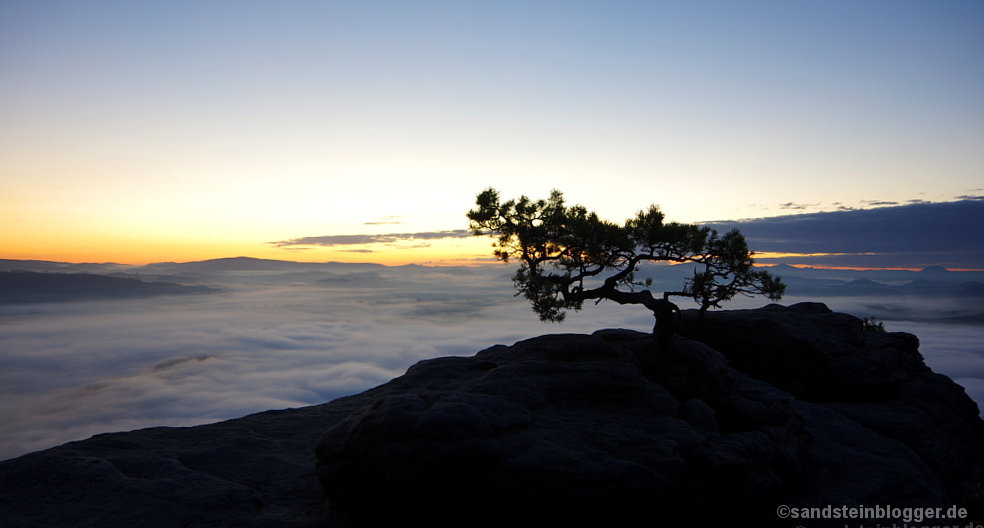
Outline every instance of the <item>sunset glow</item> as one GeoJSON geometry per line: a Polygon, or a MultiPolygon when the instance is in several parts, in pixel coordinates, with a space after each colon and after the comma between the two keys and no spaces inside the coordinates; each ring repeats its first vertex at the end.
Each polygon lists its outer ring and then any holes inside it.
{"type": "Polygon", "coordinates": [[[254,4],[231,10],[222,2],[137,3],[2,2],[0,11],[0,258],[141,263],[237,256],[310,261],[369,261],[385,263],[470,262],[488,253],[478,242],[451,240],[344,247],[284,247],[270,243],[301,238],[460,230],[477,193],[491,185],[507,196],[545,197],[553,188],[617,223],[655,202],[672,221],[701,222],[957,200],[983,194],[984,77],[981,3],[811,2],[798,4],[713,2],[706,10],[680,3],[531,3],[527,4],[349,3],[254,4]]]}

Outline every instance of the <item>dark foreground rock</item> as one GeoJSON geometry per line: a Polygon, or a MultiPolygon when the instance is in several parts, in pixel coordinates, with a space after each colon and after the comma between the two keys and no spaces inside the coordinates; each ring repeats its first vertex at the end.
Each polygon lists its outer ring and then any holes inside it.
{"type": "Polygon", "coordinates": [[[933,372],[923,363],[916,336],[904,333],[864,332],[860,320],[852,316],[833,312],[820,303],[803,303],[786,308],[774,305],[760,309],[709,313],[697,339],[723,352],[731,366],[783,389],[802,401],[814,402],[833,410],[882,436],[899,441],[908,447],[941,477],[951,497],[960,497],[969,489],[981,483],[984,460],[984,441],[978,407],[961,388],[945,376],[933,372]]]}
{"type": "MultiPolygon", "coordinates": [[[[413,526],[491,526],[539,523],[573,526],[712,526],[724,523],[760,526],[844,526],[843,519],[778,519],[776,507],[874,506],[947,508],[967,497],[984,478],[984,427],[975,404],[948,378],[932,373],[923,363],[914,336],[862,332],[861,321],[814,304],[706,314],[705,329],[688,339],[676,336],[666,350],[656,350],[650,335],[626,330],[603,330],[591,335],[550,335],[484,350],[471,357],[438,358],[417,363],[402,377],[362,394],[303,409],[263,413],[210,426],[152,429],[97,437],[0,463],[0,526],[413,526]]],[[[866,525],[904,523],[903,517],[864,520],[866,525]]]]}
{"type": "Polygon", "coordinates": [[[401,377],[381,387],[371,403],[327,431],[317,444],[318,476],[336,512],[363,526],[397,526],[406,519],[427,519],[430,523],[449,527],[466,519],[499,526],[517,519],[568,525],[598,525],[711,526],[742,520],[756,526],[842,526],[833,520],[785,522],[776,517],[776,507],[891,505],[949,508],[982,480],[982,424],[975,405],[958,385],[924,367],[913,335],[864,333],[860,320],[816,305],[793,306],[708,314],[706,329],[691,340],[675,337],[667,350],[656,351],[650,335],[624,330],[603,330],[592,335],[546,335],[507,347],[496,346],[467,358],[442,358],[419,363],[401,377]],[[796,388],[801,400],[776,387],[780,382],[796,388]],[[763,380],[729,366],[732,359],[763,380]],[[697,340],[717,343],[722,353],[697,340]],[[385,496],[387,508],[373,507],[385,496]]]}
{"type": "Polygon", "coordinates": [[[316,406],[260,413],[215,424],[184,428],[158,427],[123,433],[104,434],[0,463],[0,528],[72,527],[119,528],[148,527],[175,528],[216,528],[345,526],[334,522],[324,506],[325,496],[315,479],[313,445],[324,428],[338,422],[367,403],[363,394],[316,406]]]}

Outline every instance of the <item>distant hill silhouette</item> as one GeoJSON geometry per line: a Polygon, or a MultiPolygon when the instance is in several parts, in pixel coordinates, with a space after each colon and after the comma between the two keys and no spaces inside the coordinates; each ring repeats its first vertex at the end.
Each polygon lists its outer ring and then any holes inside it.
{"type": "Polygon", "coordinates": [[[303,271],[360,271],[387,268],[383,265],[368,263],[347,263],[335,262],[313,263],[254,258],[250,257],[233,257],[183,263],[166,262],[149,264],[140,269],[162,273],[195,272],[213,273],[232,272],[280,272],[303,271]]]}
{"type": "Polygon", "coordinates": [[[135,266],[110,262],[106,263],[76,263],[35,260],[0,259],[0,271],[27,271],[50,272],[73,273],[94,273],[105,274],[127,270],[135,268],[135,266]]]}
{"type": "Polygon", "coordinates": [[[135,279],[114,277],[81,273],[44,273],[14,270],[0,273],[0,304],[12,304],[58,302],[91,299],[114,299],[137,298],[166,295],[217,293],[222,290],[203,286],[188,286],[167,282],[147,282],[135,279]]]}

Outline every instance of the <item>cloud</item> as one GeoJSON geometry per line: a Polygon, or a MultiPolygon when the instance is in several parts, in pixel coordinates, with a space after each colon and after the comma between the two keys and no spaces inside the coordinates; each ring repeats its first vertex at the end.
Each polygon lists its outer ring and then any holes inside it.
{"type": "Polygon", "coordinates": [[[448,231],[439,231],[412,233],[397,233],[378,235],[342,235],[307,237],[298,238],[269,243],[281,248],[292,246],[331,246],[377,244],[390,244],[404,240],[430,240],[452,238],[467,238],[473,236],[469,230],[450,230],[448,231]]]}
{"type": "MultiPolygon", "coordinates": [[[[641,307],[606,302],[570,313],[564,325],[540,323],[524,299],[515,297],[510,277],[515,268],[496,264],[478,268],[374,267],[371,274],[284,273],[264,275],[223,274],[219,264],[233,271],[242,267],[231,261],[209,266],[210,285],[229,293],[206,296],[0,306],[0,460],[105,432],[164,425],[187,426],[212,422],[266,410],[316,404],[371,388],[399,375],[419,360],[441,356],[470,355],[493,344],[508,344],[542,334],[562,332],[590,333],[600,328],[619,327],[650,331],[653,316],[641,307]],[[320,282],[327,276],[350,280],[320,282]]],[[[949,374],[970,380],[966,386],[979,386],[984,373],[972,356],[984,336],[981,329],[926,325],[916,328],[927,350],[937,350],[949,374]]],[[[870,308],[864,299],[831,299],[831,307],[865,316],[876,314],[893,330],[904,329],[891,318],[892,307],[870,308]]],[[[652,268],[674,275],[658,280],[678,286],[687,271],[665,265],[652,268]]],[[[758,307],[769,301],[743,298],[728,305],[732,308],[758,307]]]]}
{"type": "Polygon", "coordinates": [[[501,266],[454,271],[418,266],[380,269],[378,277],[358,280],[319,282],[326,274],[283,273],[290,281],[278,282],[279,274],[245,276],[210,270],[208,277],[225,277],[209,284],[225,288],[227,293],[189,298],[155,298],[144,301],[110,301],[0,306],[0,460],[100,433],[161,425],[184,426],[212,422],[270,409],[312,405],[371,388],[405,372],[415,362],[432,357],[471,354],[497,343],[507,344],[549,332],[589,332],[604,326],[652,327],[648,312],[614,305],[578,314],[562,327],[540,323],[524,300],[515,296],[508,274],[501,266]]]}
{"type": "Polygon", "coordinates": [[[820,205],[819,203],[815,204],[799,204],[792,202],[788,202],[784,204],[780,204],[780,208],[783,209],[802,210],[806,209],[810,207],[815,207],[820,205]]]}
{"type": "MultiPolygon", "coordinates": [[[[933,370],[957,380],[968,381],[979,389],[984,387],[984,350],[980,347],[984,339],[984,328],[978,327],[961,328],[955,331],[954,327],[915,322],[893,322],[886,325],[890,331],[899,331],[911,333],[918,336],[920,341],[920,350],[933,370]]],[[[978,398],[979,406],[984,400],[978,398]]]]}
{"type": "Polygon", "coordinates": [[[855,210],[812,213],[737,221],[708,223],[721,232],[736,227],[745,235],[750,247],[758,252],[810,254],[830,254],[823,260],[775,260],[775,262],[872,267],[922,267],[930,265],[940,265],[951,268],[984,268],[984,233],[979,226],[984,225],[984,200],[964,200],[956,202],[923,203],[855,210]],[[838,259],[834,254],[845,255],[838,259]]]}
{"type": "Polygon", "coordinates": [[[372,222],[364,222],[363,225],[382,225],[401,224],[405,223],[401,220],[389,220],[390,219],[397,219],[403,217],[399,215],[387,215],[382,218],[388,219],[384,220],[372,222]]]}

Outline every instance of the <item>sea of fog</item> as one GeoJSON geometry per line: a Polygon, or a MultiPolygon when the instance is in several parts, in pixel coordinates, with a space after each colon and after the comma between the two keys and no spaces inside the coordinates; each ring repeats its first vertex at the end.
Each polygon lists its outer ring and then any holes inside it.
{"type": "MultiPolygon", "coordinates": [[[[495,344],[507,344],[546,333],[590,333],[601,328],[618,327],[650,331],[654,319],[646,309],[607,302],[588,304],[562,324],[540,323],[523,298],[514,297],[509,268],[451,269],[413,267],[354,274],[237,272],[208,275],[204,280],[224,293],[149,298],[0,306],[0,460],[98,434],[156,426],[188,426],[214,422],[266,410],[306,406],[357,393],[392,379],[420,360],[448,355],[469,355],[495,344]]],[[[832,309],[864,317],[876,314],[889,331],[904,331],[918,335],[926,362],[936,371],[952,377],[984,408],[984,327],[935,324],[907,310],[905,320],[893,320],[894,307],[883,299],[844,297],[824,299],[786,297],[784,305],[806,300],[826,302],[832,309]]],[[[727,308],[751,308],[768,304],[764,299],[738,299],[727,308]]],[[[929,314],[946,306],[921,305],[929,314]]]]}

